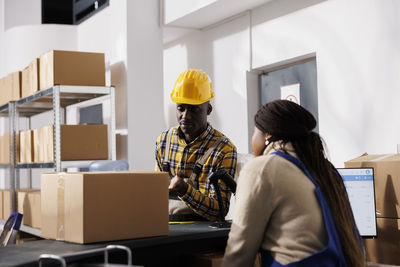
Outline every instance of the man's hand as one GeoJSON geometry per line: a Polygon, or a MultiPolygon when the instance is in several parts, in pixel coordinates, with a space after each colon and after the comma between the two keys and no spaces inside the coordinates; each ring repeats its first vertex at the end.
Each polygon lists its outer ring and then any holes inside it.
{"type": "Polygon", "coordinates": [[[183,195],[186,193],[188,186],[188,184],[184,181],[183,176],[184,176],[182,172],[179,172],[176,176],[171,179],[169,187],[169,190],[173,192],[177,192],[179,195],[183,195]]]}

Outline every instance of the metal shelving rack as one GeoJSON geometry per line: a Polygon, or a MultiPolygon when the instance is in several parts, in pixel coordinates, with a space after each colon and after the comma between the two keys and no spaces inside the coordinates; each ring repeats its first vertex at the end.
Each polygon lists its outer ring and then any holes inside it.
{"type": "MultiPolygon", "coordinates": [[[[19,170],[30,168],[53,168],[55,172],[60,172],[64,169],[69,168],[80,168],[87,167],[92,161],[61,161],[61,140],[60,126],[65,119],[66,115],[65,111],[62,119],[61,109],[71,105],[104,96],[109,96],[111,114],[110,115],[110,122],[108,125],[108,135],[109,159],[116,160],[115,118],[115,89],[113,86],[109,87],[89,86],[73,86],[57,85],[53,87],[36,93],[32,95],[14,102],[10,102],[0,107],[0,116],[9,117],[10,147],[10,159],[9,164],[0,164],[0,168],[8,168],[10,175],[10,195],[11,211],[16,211],[17,207],[17,200],[15,194],[15,190],[19,189],[19,170]],[[53,111],[54,162],[36,163],[16,163],[16,135],[19,131],[18,126],[19,117],[30,117],[51,110],[53,111]]],[[[21,226],[21,231],[27,232],[40,237],[41,230],[26,226],[21,226]]],[[[0,229],[4,225],[4,221],[0,219],[0,229]]]]}

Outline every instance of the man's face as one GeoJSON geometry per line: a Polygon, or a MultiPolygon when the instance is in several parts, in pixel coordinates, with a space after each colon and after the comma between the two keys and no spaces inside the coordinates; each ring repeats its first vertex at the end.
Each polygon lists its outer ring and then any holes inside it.
{"type": "Polygon", "coordinates": [[[193,105],[177,103],[176,115],[179,126],[181,130],[185,135],[190,137],[190,141],[194,139],[204,131],[206,127],[207,123],[207,117],[211,112],[212,108],[208,101],[204,103],[199,105],[193,105]]]}

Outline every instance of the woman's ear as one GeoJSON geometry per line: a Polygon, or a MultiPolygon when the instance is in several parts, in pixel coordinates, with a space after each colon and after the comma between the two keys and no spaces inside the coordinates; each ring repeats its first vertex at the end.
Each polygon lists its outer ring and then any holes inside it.
{"type": "Polygon", "coordinates": [[[212,110],[213,109],[211,104],[209,103],[208,102],[207,115],[210,115],[211,114],[212,110]]]}

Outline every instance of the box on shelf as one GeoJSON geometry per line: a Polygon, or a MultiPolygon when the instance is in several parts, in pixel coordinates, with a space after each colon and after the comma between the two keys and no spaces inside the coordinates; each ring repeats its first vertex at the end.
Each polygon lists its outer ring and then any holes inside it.
{"type": "Polygon", "coordinates": [[[3,189],[3,206],[2,204],[3,212],[3,219],[6,220],[10,217],[11,213],[11,209],[10,194],[10,190],[5,189],[4,191],[3,189]]]}
{"type": "Polygon", "coordinates": [[[18,212],[23,214],[22,224],[25,225],[40,229],[41,225],[41,199],[40,190],[30,189],[20,189],[17,193],[18,212]]]}
{"type": "Polygon", "coordinates": [[[62,85],[102,86],[105,86],[105,58],[104,53],[94,53],[70,51],[52,50],[40,56],[40,90],[45,90],[57,84],[62,85]]]}
{"type": "Polygon", "coordinates": [[[163,172],[82,172],[80,173],[49,173],[41,175],[41,199],[42,223],[41,232],[43,238],[58,239],[78,243],[87,243],[135,238],[155,236],[168,235],[169,230],[168,221],[168,190],[169,178],[167,173],[163,172]]]}
{"type": "Polygon", "coordinates": [[[6,104],[10,101],[15,101],[20,99],[21,97],[21,93],[22,73],[19,71],[10,74],[0,80],[0,106],[6,104]]]}
{"type": "Polygon", "coordinates": [[[6,92],[6,85],[5,87],[6,81],[6,77],[4,77],[0,79],[0,106],[4,105],[8,103],[8,92],[6,92]]]}
{"type": "Polygon", "coordinates": [[[34,159],[34,138],[33,134],[34,134],[32,130],[28,130],[24,131],[20,131],[19,133],[20,141],[20,162],[23,163],[32,163],[34,159]]]}
{"type": "Polygon", "coordinates": [[[43,153],[44,152],[41,152],[42,147],[40,137],[40,130],[41,128],[37,129],[33,129],[33,150],[34,156],[33,161],[36,162],[44,162],[44,159],[40,157],[43,153]]]}
{"type": "Polygon", "coordinates": [[[400,219],[384,218],[377,218],[377,238],[373,239],[364,239],[365,248],[367,255],[367,260],[371,262],[394,265],[400,265],[400,247],[399,243],[400,237],[400,219]]]}
{"type": "Polygon", "coordinates": [[[0,164],[9,164],[10,159],[9,138],[9,133],[5,133],[4,135],[0,136],[0,164]]]}
{"type": "MultiPolygon", "coordinates": [[[[60,125],[61,153],[61,160],[65,161],[74,160],[95,160],[108,159],[108,137],[107,132],[108,128],[107,125],[94,125],[60,125]]],[[[53,126],[51,125],[38,129],[39,137],[33,147],[39,147],[40,149],[38,155],[39,162],[54,162],[53,126]]]]}
{"type": "Polygon", "coordinates": [[[34,60],[22,71],[22,79],[21,94],[21,98],[23,98],[31,95],[39,91],[40,90],[39,79],[39,71],[40,67],[39,62],[40,62],[38,58],[34,60]]]}
{"type": "Polygon", "coordinates": [[[3,197],[3,190],[0,190],[0,219],[3,219],[4,221],[3,206],[3,200],[4,202],[3,197]]]}
{"type": "Polygon", "coordinates": [[[376,209],[378,217],[400,218],[400,206],[397,200],[400,199],[400,154],[369,155],[365,154],[364,155],[348,161],[344,163],[346,168],[370,167],[374,168],[375,186],[376,209]]]}

